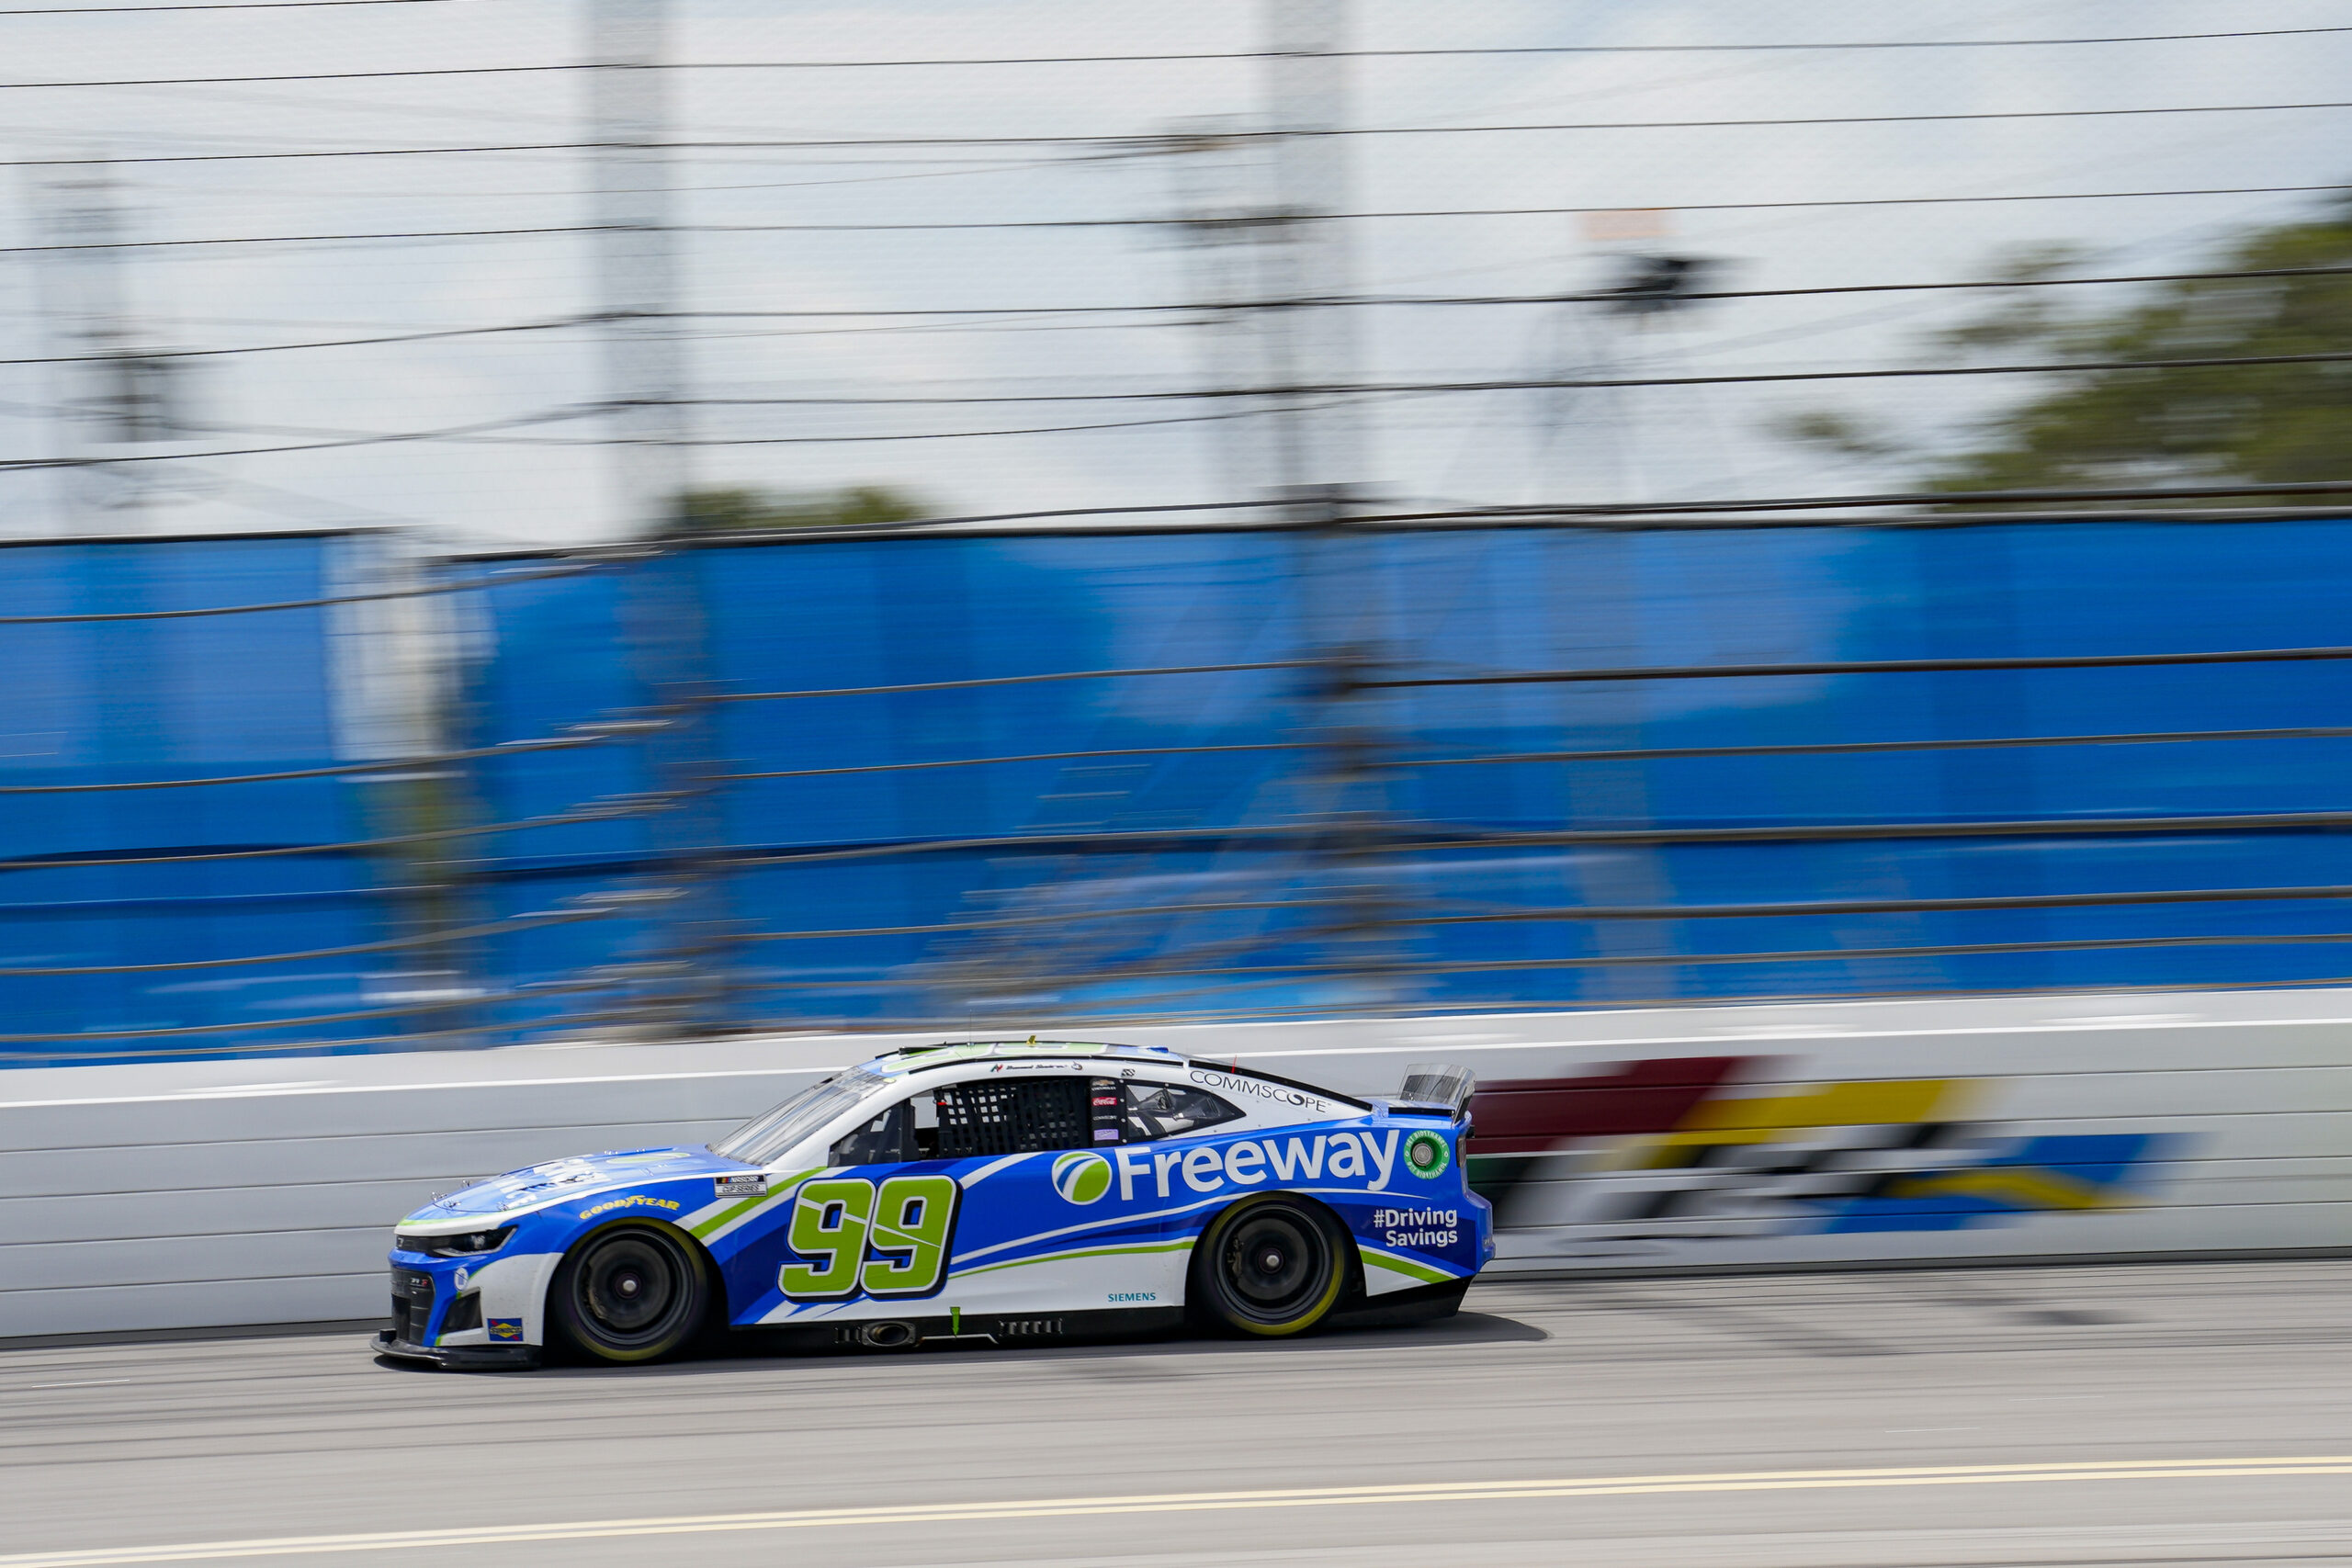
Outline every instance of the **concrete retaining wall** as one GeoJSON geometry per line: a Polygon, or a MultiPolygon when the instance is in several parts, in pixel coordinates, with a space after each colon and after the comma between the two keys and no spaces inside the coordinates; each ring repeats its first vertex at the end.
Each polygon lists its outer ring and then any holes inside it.
{"type": "MultiPolygon", "coordinates": [[[[1754,1266],[1848,1261],[2352,1247],[2352,992],[2316,990],[1859,1003],[1107,1030],[1102,1037],[1160,1044],[1363,1093],[1392,1091],[1408,1061],[1461,1061],[1479,1072],[1477,1169],[1503,1224],[1501,1269],[1754,1266]]],[[[498,1052],[31,1069],[0,1075],[0,1337],[361,1318],[380,1313],[389,1225],[431,1195],[481,1175],[570,1153],[709,1139],[822,1073],[921,1037],[792,1035],[664,1046],[542,1046],[498,1052]]]]}

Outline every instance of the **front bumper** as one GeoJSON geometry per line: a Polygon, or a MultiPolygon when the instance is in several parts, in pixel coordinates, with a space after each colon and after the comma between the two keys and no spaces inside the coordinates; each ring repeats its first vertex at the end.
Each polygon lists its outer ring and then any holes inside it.
{"type": "Polygon", "coordinates": [[[482,1371],[512,1371],[533,1370],[541,1365],[541,1348],[526,1345],[494,1345],[440,1347],[426,1347],[398,1338],[392,1329],[379,1330],[371,1342],[371,1351],[379,1356],[426,1362],[448,1370],[482,1371]]]}

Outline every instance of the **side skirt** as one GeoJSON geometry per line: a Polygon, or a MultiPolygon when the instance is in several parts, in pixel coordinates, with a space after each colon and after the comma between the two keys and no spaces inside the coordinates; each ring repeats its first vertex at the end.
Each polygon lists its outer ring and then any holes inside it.
{"type": "Polygon", "coordinates": [[[935,1348],[1083,1343],[1162,1333],[1181,1327],[1185,1318],[1182,1307],[1150,1307],[1041,1313],[1026,1314],[969,1313],[798,1325],[736,1325],[729,1332],[753,1342],[802,1352],[842,1350],[902,1350],[935,1348]]]}

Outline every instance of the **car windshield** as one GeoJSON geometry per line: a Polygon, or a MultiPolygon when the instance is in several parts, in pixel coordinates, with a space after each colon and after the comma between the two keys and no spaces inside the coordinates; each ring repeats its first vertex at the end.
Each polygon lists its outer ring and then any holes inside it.
{"type": "Polygon", "coordinates": [[[876,1087],[889,1081],[882,1075],[861,1066],[815,1085],[747,1122],[722,1140],[710,1145],[714,1154],[752,1164],[766,1164],[810,1135],[839,1113],[861,1100],[876,1087]]]}

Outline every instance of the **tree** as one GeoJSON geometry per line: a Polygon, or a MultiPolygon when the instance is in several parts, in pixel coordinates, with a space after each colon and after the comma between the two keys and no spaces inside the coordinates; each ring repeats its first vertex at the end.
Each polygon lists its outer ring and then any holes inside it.
{"type": "Polygon", "coordinates": [[[888,486],[861,484],[831,491],[797,493],[774,492],[750,487],[705,488],[688,491],[678,500],[672,532],[679,534],[744,533],[792,529],[853,528],[916,521],[932,514],[932,508],[912,494],[888,486]]]}
{"type": "Polygon", "coordinates": [[[2230,360],[2352,352],[2352,197],[2311,220],[2256,230],[2225,250],[2210,272],[2293,272],[2291,276],[2195,278],[2160,284],[2128,307],[2100,310],[2093,303],[2105,290],[2043,284],[2080,270],[2089,258],[2070,249],[2046,248],[2012,257],[2006,274],[2018,285],[1986,313],[1932,340],[1943,356],[1993,355],[1998,363],[2081,363],[2086,368],[2037,378],[2040,391],[1984,423],[1970,450],[1935,454],[1900,446],[1861,420],[1821,410],[1782,422],[1781,434],[1854,457],[1881,457],[1898,451],[1926,490],[1941,491],[2121,488],[2313,481],[2352,477],[2352,361],[2221,365],[2209,367],[2097,368],[2093,366],[2185,360],[2230,360]]]}

